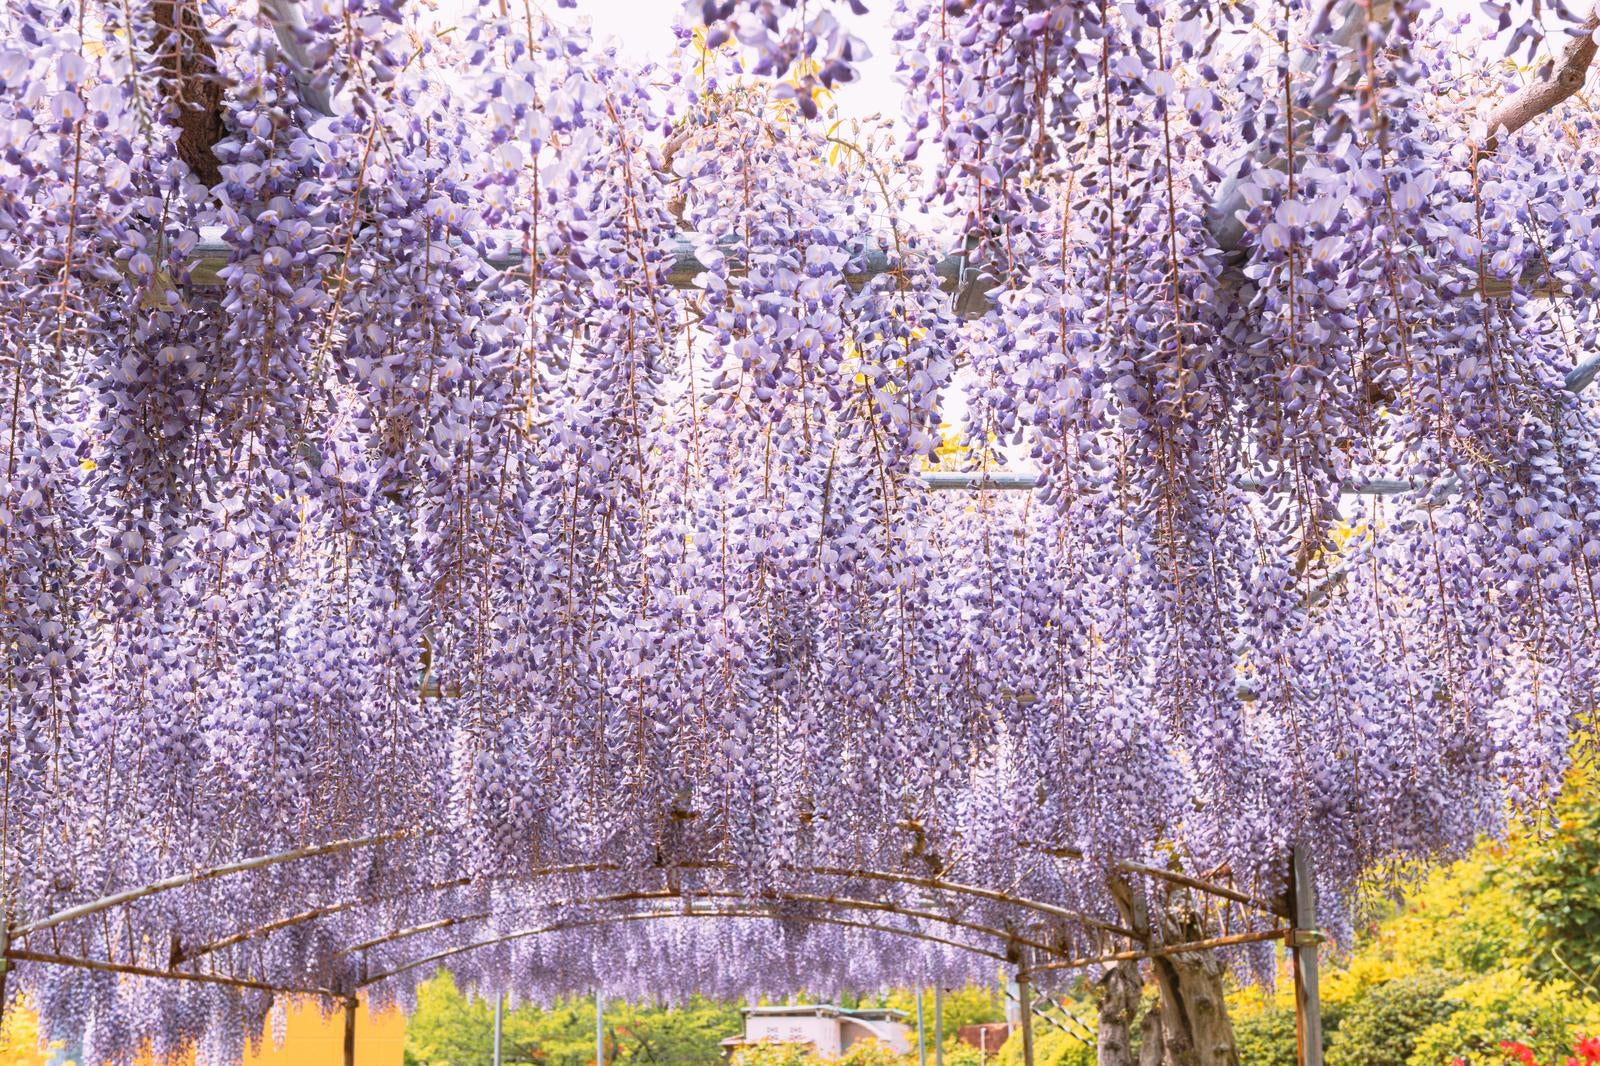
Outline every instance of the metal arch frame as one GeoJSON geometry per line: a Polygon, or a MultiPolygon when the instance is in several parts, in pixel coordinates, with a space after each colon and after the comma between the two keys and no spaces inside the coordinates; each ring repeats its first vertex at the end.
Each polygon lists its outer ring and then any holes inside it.
{"type": "Polygon", "coordinates": [[[269,935],[280,930],[360,907],[372,905],[433,891],[442,891],[471,884],[473,879],[464,877],[449,881],[420,886],[409,893],[377,897],[361,898],[315,907],[204,943],[191,949],[178,948],[172,955],[172,965],[176,966],[246,941],[269,935]]]}
{"type": "MultiPolygon", "coordinates": [[[[370,976],[359,987],[364,988],[381,981],[435,962],[483,948],[564,930],[625,922],[681,918],[752,918],[766,920],[783,920],[786,916],[769,910],[746,908],[724,908],[708,910],[653,910],[567,920],[521,930],[451,948],[412,960],[370,976]]],[[[808,923],[830,924],[922,940],[955,948],[1004,962],[1009,962],[1012,956],[976,945],[940,937],[914,930],[827,916],[809,915],[799,919],[808,923]]]]}
{"type": "MultiPolygon", "coordinates": [[[[1019,990],[1027,992],[1036,973],[1079,968],[1115,961],[1151,959],[1219,947],[1282,940],[1292,952],[1298,1046],[1303,1066],[1321,1066],[1322,1048],[1317,948],[1324,938],[1316,928],[1314,885],[1308,851],[1298,843],[1291,851],[1288,905],[1282,909],[1240,892],[1171,871],[1129,863],[1118,864],[1124,871],[1145,874],[1259,908],[1280,919],[1288,911],[1288,926],[1081,958],[1062,958],[1063,952],[1000,930],[934,913],[903,909],[887,902],[828,896],[793,900],[837,905],[864,904],[868,910],[957,924],[1003,938],[1004,952],[902,926],[884,925],[821,914],[794,915],[807,924],[828,924],[921,940],[984,956],[1014,967],[1019,990]],[[1028,965],[1023,958],[1024,946],[1054,957],[1028,965]]],[[[10,930],[0,923],[0,983],[11,962],[27,961],[144,977],[213,984],[285,995],[315,995],[344,1002],[344,1062],[354,1064],[356,1008],[360,991],[381,980],[484,947],[568,929],[677,917],[714,917],[783,920],[787,915],[752,906],[700,910],[686,909],[639,911],[558,921],[435,952],[371,976],[363,959],[351,993],[322,988],[294,988],[220,974],[200,974],[28,951],[11,946],[10,930]]],[[[229,863],[117,893],[90,904],[67,909],[25,928],[35,931],[160,892],[213,878],[297,859],[332,853],[409,835],[403,832],[348,840],[229,863]]],[[[377,899],[321,907],[227,938],[230,944],[377,899]]],[[[972,888],[882,872],[819,867],[811,871],[820,876],[871,876],[911,883],[930,881],[933,888],[972,888]]],[[[341,951],[340,955],[472,919],[454,916],[341,951]]],[[[548,873],[614,871],[626,868],[614,863],[586,863],[553,868],[548,873]]],[[[1025,1064],[1032,1066],[1031,1007],[1022,1012],[1025,1064]]],[[[619,899],[679,898],[681,893],[663,890],[657,893],[619,893],[619,899]]],[[[1000,902],[1029,902],[986,890],[977,890],[981,898],[996,898],[1000,902]]],[[[1063,857],[1082,858],[1068,849],[1037,849],[1063,857]]],[[[731,864],[704,864],[710,868],[731,868],[731,864]]],[[[447,881],[433,888],[459,887],[447,881]]],[[[601,902],[595,899],[565,905],[601,902]]]]}
{"type": "Polygon", "coordinates": [[[307,858],[333,854],[400,839],[419,834],[411,830],[399,830],[362,837],[347,838],[326,843],[237,860],[113,893],[97,900],[67,908],[39,920],[14,927],[8,932],[11,940],[55,927],[64,923],[147,897],[200,882],[307,858]]]}
{"type": "MultiPolygon", "coordinates": [[[[772,903],[803,903],[888,914],[947,925],[993,938],[1006,944],[1018,945],[1053,955],[1060,955],[1059,950],[1045,943],[1009,930],[932,911],[904,907],[891,903],[845,896],[790,892],[748,893],[725,889],[698,889],[685,892],[662,889],[621,892],[551,901],[538,905],[537,909],[559,910],[614,903],[692,899],[726,900],[753,906],[772,903]]],[[[339,949],[335,956],[345,956],[409,937],[495,916],[494,910],[463,915],[450,916],[395,930],[387,934],[339,949]]]]}
{"type": "Polygon", "coordinates": [[[22,961],[51,965],[58,965],[106,973],[216,985],[244,990],[265,991],[276,995],[315,996],[348,1001],[348,996],[328,988],[279,986],[266,982],[220,974],[203,974],[169,971],[133,964],[8,948],[3,955],[8,964],[22,961]]]}
{"type": "MultiPolygon", "coordinates": [[[[399,830],[236,860],[113,893],[88,903],[75,905],[35,921],[12,927],[8,940],[14,940],[147,897],[210,880],[303,859],[335,854],[415,836],[426,837],[432,832],[399,830]]],[[[1082,926],[1138,940],[1145,939],[1133,931],[1080,912],[996,890],[910,874],[866,868],[787,864],[784,868],[790,872],[814,876],[881,881],[974,897],[992,902],[1025,908],[1082,926]]],[[[222,938],[235,943],[379,899],[327,905],[222,938]]],[[[629,867],[615,862],[588,862],[555,866],[522,873],[519,877],[557,876],[574,873],[623,872],[629,867]]],[[[702,862],[638,869],[733,870],[731,863],[702,862]]],[[[210,951],[197,950],[181,953],[188,959],[210,951]]]]}
{"type": "MultiPolygon", "coordinates": [[[[891,902],[830,894],[786,892],[744,893],[720,889],[696,889],[686,892],[666,890],[637,890],[555,901],[541,905],[548,907],[578,906],[636,899],[661,899],[691,897],[760,901],[805,902],[897,914],[964,928],[1055,955],[1060,951],[1025,934],[965,920],[953,915],[903,906],[891,902]]],[[[233,945],[345,911],[432,891],[445,891],[478,883],[470,878],[458,878],[383,897],[353,899],[312,908],[187,949],[175,951],[172,965],[190,962],[233,945]]],[[[494,915],[492,911],[434,919],[396,932],[414,935],[494,915]]],[[[519,876],[548,876],[593,870],[597,863],[563,867],[554,867],[519,876]]],[[[345,955],[399,937],[391,934],[379,939],[341,948],[336,954],[345,955]]],[[[1114,930],[1103,930],[1135,940],[1140,939],[1114,930]]]]}

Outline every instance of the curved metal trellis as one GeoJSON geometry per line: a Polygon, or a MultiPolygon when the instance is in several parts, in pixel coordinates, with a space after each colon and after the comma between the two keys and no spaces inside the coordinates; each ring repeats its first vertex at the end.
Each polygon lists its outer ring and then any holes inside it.
{"type": "MultiPolygon", "coordinates": [[[[829,924],[947,946],[1014,966],[1019,989],[1026,990],[1036,974],[1125,961],[1150,959],[1220,947],[1282,940],[1293,951],[1296,1003],[1303,1048],[1320,1047],[1316,949],[1322,938],[1314,927],[1314,901],[1305,849],[1294,848],[1287,906],[1271,903],[1231,888],[1169,870],[1133,863],[1118,863],[1120,870],[1160,879],[1291,920],[1289,925],[1175,944],[1150,945],[1078,958],[1051,944],[954,915],[843,895],[795,892],[747,893],[718,889],[629,891],[549,902],[546,907],[589,907],[605,903],[688,899],[688,909],[656,909],[562,919],[437,951],[369,975],[363,961],[355,991],[404,972],[483,948],[570,929],[674,918],[741,918],[829,924]],[[760,903],[800,903],[860,910],[943,924],[999,941],[999,949],[918,929],[823,914],[784,915],[760,903]],[[735,905],[695,910],[695,898],[731,900],[735,905]]],[[[175,949],[169,969],[36,952],[13,946],[7,930],[0,926],[0,949],[8,967],[15,962],[70,966],[146,978],[208,983],[285,995],[315,995],[344,1002],[346,1064],[354,1063],[355,995],[324,988],[294,988],[225,974],[184,972],[176,966],[228,946],[383,899],[357,899],[310,909],[185,951],[175,949]]],[[[67,909],[9,932],[36,932],[156,894],[214,878],[395,839],[408,834],[396,833],[340,841],[233,862],[131,889],[67,909]]],[[[896,882],[946,890],[1063,917],[1079,917],[1075,912],[993,890],[905,875],[843,867],[814,867],[811,874],[896,882]]],[[[492,912],[442,917],[340,949],[341,957],[414,936],[492,917],[492,912]]],[[[544,875],[627,871],[623,864],[595,862],[544,868],[544,875]]],[[[1031,1005],[1022,1011],[1024,1062],[1032,1065],[1031,1005]]],[[[440,890],[472,884],[473,878],[460,878],[412,891],[440,890]]],[[[728,869],[732,865],[707,863],[685,868],[728,869]]],[[[1082,858],[1066,850],[1056,857],[1082,858]]]]}
{"type": "MultiPolygon", "coordinates": [[[[371,976],[362,983],[362,988],[431,963],[486,947],[564,930],[631,921],[708,917],[719,918],[752,918],[768,920],[783,920],[788,916],[757,908],[721,908],[710,910],[659,910],[575,919],[522,930],[452,948],[413,960],[371,976]]],[[[956,948],[1004,962],[1011,960],[1006,953],[913,930],[826,916],[809,915],[803,917],[803,921],[857,928],[874,932],[899,935],[956,948]]]]}
{"type": "MultiPolygon", "coordinates": [[[[113,893],[96,900],[66,908],[38,920],[17,925],[9,931],[13,940],[158,894],[210,880],[308,858],[318,857],[425,834],[403,830],[331,842],[230,862],[113,893]]],[[[911,874],[860,867],[786,864],[785,871],[805,875],[885,882],[950,893],[1026,909],[1069,922],[1136,940],[1143,939],[1137,932],[1081,912],[999,890],[911,874]]],[[[352,900],[311,909],[180,953],[183,958],[192,958],[248,939],[379,900],[352,900]]],[[[586,862],[551,866],[516,874],[516,880],[573,874],[629,871],[627,864],[607,862],[586,862]]],[[[693,862],[638,868],[642,870],[733,870],[734,864],[722,862],[693,862]]],[[[457,882],[441,882],[436,888],[458,887],[457,882]]]]}

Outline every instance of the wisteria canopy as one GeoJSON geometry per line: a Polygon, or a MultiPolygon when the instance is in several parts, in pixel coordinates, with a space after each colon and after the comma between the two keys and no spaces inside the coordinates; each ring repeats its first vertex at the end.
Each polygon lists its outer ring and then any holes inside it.
{"type": "Polygon", "coordinates": [[[594,43],[571,12],[510,0],[447,9],[371,0],[9,0],[0,27],[0,677],[6,704],[0,890],[17,962],[5,994],[28,996],[54,1034],[86,1034],[90,1061],[197,1048],[206,1062],[230,1062],[285,987],[405,1004],[442,957],[468,986],[540,1002],[572,990],[673,997],[955,981],[1029,958],[1090,955],[1123,927],[1107,871],[1170,866],[1276,899],[1293,844],[1314,857],[1325,925],[1347,929],[1369,885],[1548,804],[1595,709],[1600,652],[1600,409],[1593,401],[1600,245],[1600,136],[1592,110],[1567,104],[1595,53],[1592,15],[1504,5],[1492,55],[1463,45],[1463,17],[1419,1],[899,0],[895,38],[908,138],[817,115],[862,60],[860,1],[732,0],[689,4],[677,54],[641,68],[594,43]],[[154,979],[25,961],[30,953],[242,982],[154,979]],[[987,488],[1002,465],[1037,473],[1031,493],[987,488]],[[935,492],[931,468],[977,485],[935,492]]]}

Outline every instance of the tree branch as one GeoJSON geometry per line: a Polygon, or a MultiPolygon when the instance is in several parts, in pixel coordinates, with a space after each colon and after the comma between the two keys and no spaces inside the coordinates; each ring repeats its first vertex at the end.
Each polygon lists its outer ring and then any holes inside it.
{"type": "Polygon", "coordinates": [[[272,24],[282,54],[286,59],[297,84],[302,105],[319,114],[332,115],[331,99],[328,90],[314,75],[317,65],[308,46],[311,35],[307,29],[300,11],[298,0],[260,0],[260,8],[272,24]]]}
{"type": "Polygon", "coordinates": [[[175,120],[180,132],[176,148],[178,156],[205,185],[212,188],[222,181],[214,147],[226,134],[222,116],[223,86],[218,76],[215,53],[196,6],[188,0],[154,0],[151,11],[154,28],[154,51],[167,82],[170,101],[176,111],[175,120]]]}
{"type": "Polygon", "coordinates": [[[1481,150],[1482,154],[1493,154],[1498,148],[1501,128],[1509,137],[1540,115],[1556,107],[1581,89],[1598,50],[1595,34],[1600,28],[1600,2],[1595,8],[1581,27],[1581,32],[1570,38],[1554,62],[1542,67],[1532,83],[1510,96],[1494,108],[1488,119],[1488,139],[1481,150]]]}

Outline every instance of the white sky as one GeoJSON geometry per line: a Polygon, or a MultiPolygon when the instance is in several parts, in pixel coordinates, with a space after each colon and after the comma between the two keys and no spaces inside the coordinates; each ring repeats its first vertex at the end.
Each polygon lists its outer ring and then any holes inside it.
{"type": "MultiPolygon", "coordinates": [[[[865,118],[876,114],[898,122],[903,92],[893,78],[894,62],[889,22],[895,0],[868,0],[869,15],[858,17],[842,12],[849,31],[866,42],[872,57],[858,65],[859,79],[837,89],[834,102],[841,116],[848,118],[865,118]]],[[[613,38],[623,56],[636,60],[661,59],[674,49],[673,23],[684,10],[682,0],[578,0],[577,16],[590,19],[599,39],[613,38]]],[[[573,16],[571,11],[552,12],[559,18],[573,16]]]]}

